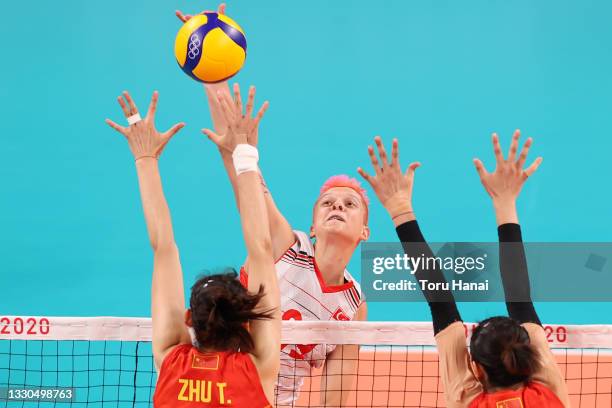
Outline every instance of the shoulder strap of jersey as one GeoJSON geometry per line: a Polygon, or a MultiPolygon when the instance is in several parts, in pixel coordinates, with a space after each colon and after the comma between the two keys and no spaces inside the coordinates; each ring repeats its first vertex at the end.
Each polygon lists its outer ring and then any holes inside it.
{"type": "Polygon", "coordinates": [[[294,249],[298,252],[303,252],[310,256],[314,256],[314,247],[310,238],[305,232],[294,230],[294,233],[297,239],[296,242],[296,246],[292,247],[294,249]]]}
{"type": "Polygon", "coordinates": [[[193,346],[190,344],[180,344],[176,346],[165,356],[161,366],[158,371],[158,375],[159,374],[163,373],[169,366],[173,366],[178,356],[188,352],[193,346]]]}

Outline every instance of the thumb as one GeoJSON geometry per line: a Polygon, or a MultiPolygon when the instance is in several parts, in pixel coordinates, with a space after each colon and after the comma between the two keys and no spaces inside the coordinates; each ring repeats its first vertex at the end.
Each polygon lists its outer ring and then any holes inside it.
{"type": "Polygon", "coordinates": [[[373,178],[365,171],[360,167],[359,168],[358,166],[357,171],[361,177],[369,183],[369,184],[373,186],[373,178]]]}
{"type": "Polygon", "coordinates": [[[473,161],[474,164],[479,175],[481,179],[485,176],[486,176],[487,172],[482,162],[478,158],[474,158],[473,161]]]}
{"type": "Polygon", "coordinates": [[[127,128],[121,126],[109,119],[106,119],[105,122],[112,128],[123,135],[125,138],[126,136],[127,128]]]}
{"type": "Polygon", "coordinates": [[[185,126],[185,123],[184,122],[180,122],[171,127],[170,129],[163,134],[163,136],[169,140],[181,129],[185,126]]]}
{"type": "Polygon", "coordinates": [[[529,177],[530,176],[537,170],[541,163],[542,163],[543,159],[542,157],[539,157],[534,160],[534,161],[524,172],[525,175],[529,177]]]}
{"type": "Polygon", "coordinates": [[[220,146],[222,137],[210,129],[202,129],[202,133],[206,135],[215,145],[220,146]]]}
{"type": "Polygon", "coordinates": [[[413,177],[416,169],[421,166],[421,163],[419,162],[412,162],[408,167],[405,174],[409,177],[413,177]]]}

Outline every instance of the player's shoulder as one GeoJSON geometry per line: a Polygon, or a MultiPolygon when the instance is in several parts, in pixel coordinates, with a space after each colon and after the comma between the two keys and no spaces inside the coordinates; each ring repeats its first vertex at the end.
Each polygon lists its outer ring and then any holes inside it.
{"type": "Polygon", "coordinates": [[[352,282],[354,288],[361,294],[361,287],[358,281],[352,275],[347,269],[345,269],[344,274],[344,275],[346,282],[352,282]]]}
{"type": "Polygon", "coordinates": [[[305,232],[297,230],[293,230],[294,234],[296,238],[294,245],[293,244],[292,249],[299,253],[304,254],[310,256],[314,256],[314,246],[309,235],[305,232]]]}
{"type": "Polygon", "coordinates": [[[522,324],[525,329],[529,335],[532,346],[538,350],[545,350],[549,349],[549,345],[545,330],[542,325],[535,323],[527,322],[522,324]]]}
{"type": "Polygon", "coordinates": [[[179,344],[170,349],[164,356],[160,367],[156,367],[161,376],[162,372],[165,374],[173,370],[168,370],[178,367],[191,353],[194,348],[192,344],[179,344]]]}
{"type": "Polygon", "coordinates": [[[314,258],[314,247],[308,235],[304,232],[297,230],[293,231],[295,239],[293,243],[276,261],[277,273],[280,267],[282,269],[288,267],[292,267],[296,266],[300,268],[304,268],[308,269],[311,268],[312,262],[312,258],[314,258]]]}

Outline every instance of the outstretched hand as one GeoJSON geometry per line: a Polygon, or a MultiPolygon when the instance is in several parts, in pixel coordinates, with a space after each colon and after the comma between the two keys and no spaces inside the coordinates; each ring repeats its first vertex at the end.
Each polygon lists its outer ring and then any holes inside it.
{"type": "Polygon", "coordinates": [[[256,116],[252,118],[254,104],[255,92],[255,87],[251,86],[249,90],[245,113],[243,113],[243,107],[239,84],[234,84],[234,97],[230,96],[227,92],[217,91],[217,102],[227,127],[224,132],[220,134],[210,129],[203,129],[202,131],[212,142],[216,144],[221,151],[232,153],[235,148],[238,144],[249,144],[253,146],[257,146],[258,132],[258,126],[266,111],[269,105],[268,101],[265,101],[260,108],[256,116]]]}
{"type": "Polygon", "coordinates": [[[518,158],[516,157],[520,135],[520,130],[516,130],[513,135],[511,144],[507,159],[504,159],[498,136],[495,132],[492,137],[492,141],[496,160],[496,169],[491,174],[487,171],[481,160],[475,158],[474,163],[483,185],[495,204],[496,205],[514,204],[526,180],[537,170],[543,159],[538,156],[528,168],[523,169],[533,139],[529,138],[525,142],[518,158]]]}
{"type": "Polygon", "coordinates": [[[417,162],[411,163],[405,172],[402,172],[399,161],[399,148],[397,139],[393,139],[392,146],[391,162],[388,160],[386,151],[380,137],[376,135],[375,140],[382,165],[378,159],[372,146],[368,146],[368,152],[376,175],[371,176],[360,167],[357,170],[362,177],[371,185],[379,200],[389,213],[392,219],[413,213],[412,200],[412,192],[414,181],[415,170],[421,165],[417,162]]]}
{"type": "MultiPolygon", "coordinates": [[[[180,10],[175,10],[175,14],[182,22],[186,22],[194,16],[192,15],[187,15],[183,14],[180,10]]],[[[218,6],[217,13],[220,14],[225,14],[226,4],[222,3],[218,6]]],[[[214,12],[210,10],[205,10],[200,13],[200,14],[208,12],[214,12]]]]}
{"type": "Polygon", "coordinates": [[[133,100],[128,92],[124,91],[122,95],[118,97],[118,102],[121,107],[126,118],[131,123],[128,127],[121,126],[109,119],[106,119],[106,123],[126,138],[136,161],[145,157],[149,157],[157,159],[169,141],[185,124],[181,122],[176,124],[165,132],[161,133],[156,129],[154,123],[158,99],[158,92],[154,91],[148,110],[147,115],[144,119],[140,119],[140,114],[133,100]]]}
{"type": "MultiPolygon", "coordinates": [[[[208,98],[209,106],[214,126],[214,130],[219,134],[225,134],[227,131],[227,123],[224,118],[221,107],[217,101],[217,96],[218,92],[230,93],[227,79],[223,81],[214,83],[204,83],[204,88],[208,98]]],[[[194,15],[185,15],[180,10],[176,10],[175,15],[184,23],[191,19],[194,15]]],[[[226,9],[226,5],[222,2],[217,9],[217,13],[221,15],[225,15],[226,9]]],[[[204,10],[199,14],[208,13],[212,13],[215,11],[209,10],[204,10]]],[[[220,152],[224,154],[225,150],[220,152]]]]}

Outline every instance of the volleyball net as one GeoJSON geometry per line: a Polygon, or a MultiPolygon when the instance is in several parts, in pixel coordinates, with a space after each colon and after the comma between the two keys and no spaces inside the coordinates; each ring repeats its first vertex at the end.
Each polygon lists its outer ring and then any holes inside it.
{"type": "MultiPolygon", "coordinates": [[[[72,317],[0,317],[0,407],[152,407],[156,376],[151,349],[151,320],[142,318],[72,317]]],[[[342,400],[345,407],[444,407],[444,396],[438,373],[438,363],[431,323],[408,322],[310,322],[283,322],[281,361],[282,368],[275,402],[278,407],[332,407],[342,400]]],[[[545,325],[545,331],[567,382],[573,407],[612,407],[612,325],[545,325]]],[[[474,326],[466,322],[466,336],[474,326]]]]}

